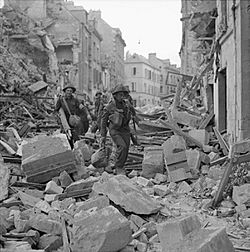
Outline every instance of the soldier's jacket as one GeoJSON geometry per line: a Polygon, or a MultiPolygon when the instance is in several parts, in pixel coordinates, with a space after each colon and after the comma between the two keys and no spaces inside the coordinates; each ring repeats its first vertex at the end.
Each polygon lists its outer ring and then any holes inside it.
{"type": "Polygon", "coordinates": [[[131,109],[125,101],[119,102],[113,100],[104,108],[101,121],[101,137],[105,137],[107,133],[107,126],[109,129],[109,131],[111,135],[119,134],[124,133],[129,133],[130,131],[129,122],[133,113],[131,109]],[[110,116],[116,112],[120,112],[123,116],[122,123],[120,127],[118,127],[112,123],[111,119],[110,121],[110,116]]]}
{"type": "MultiPolygon", "coordinates": [[[[79,108],[80,103],[78,99],[72,96],[73,97],[67,98],[65,98],[65,102],[66,101],[68,106],[71,113],[71,114],[80,116],[80,112],[81,112],[79,108]]],[[[69,120],[70,115],[67,108],[66,107],[62,97],[60,97],[57,102],[55,107],[55,111],[58,112],[61,107],[62,107],[65,113],[67,120],[69,120]]]]}

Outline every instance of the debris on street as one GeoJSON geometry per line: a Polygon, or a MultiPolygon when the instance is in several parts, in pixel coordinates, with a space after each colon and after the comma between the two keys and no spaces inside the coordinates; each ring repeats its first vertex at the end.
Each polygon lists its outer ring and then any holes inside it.
{"type": "Polygon", "coordinates": [[[60,132],[61,126],[54,112],[55,101],[59,94],[55,77],[57,69],[54,64],[55,56],[50,39],[43,26],[17,10],[7,7],[2,9],[1,16],[0,34],[5,34],[0,42],[0,243],[0,250],[4,252],[34,251],[111,252],[146,252],[209,251],[213,252],[250,251],[250,139],[229,144],[227,132],[219,132],[215,125],[213,106],[208,106],[209,97],[203,98],[195,93],[203,91],[199,81],[212,69],[214,45],[209,48],[209,52],[198,74],[188,81],[180,81],[175,94],[162,97],[162,106],[136,108],[136,116],[139,122],[131,131],[136,135],[139,144],[135,144],[131,141],[127,160],[125,164],[125,176],[104,171],[112,160],[114,147],[110,135],[107,135],[105,150],[100,148],[100,134],[88,132],[71,146],[67,135],[60,132]],[[40,55],[39,59],[50,58],[47,73],[36,55],[40,55]]]}

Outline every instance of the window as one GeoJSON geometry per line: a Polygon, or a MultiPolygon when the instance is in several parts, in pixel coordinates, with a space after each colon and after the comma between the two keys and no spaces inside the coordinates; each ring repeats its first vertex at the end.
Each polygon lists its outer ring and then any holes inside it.
{"type": "Polygon", "coordinates": [[[163,91],[163,86],[160,86],[160,92],[162,95],[163,91]]]}
{"type": "Polygon", "coordinates": [[[132,92],[136,92],[136,82],[132,82],[131,84],[132,88],[132,92]]]}
{"type": "Polygon", "coordinates": [[[151,80],[151,71],[149,71],[148,74],[148,79],[151,80]]]}
{"type": "Polygon", "coordinates": [[[136,67],[133,67],[133,75],[136,75],[136,67]]]}
{"type": "Polygon", "coordinates": [[[144,83],[144,91],[146,94],[147,90],[147,85],[148,84],[144,83]]]}

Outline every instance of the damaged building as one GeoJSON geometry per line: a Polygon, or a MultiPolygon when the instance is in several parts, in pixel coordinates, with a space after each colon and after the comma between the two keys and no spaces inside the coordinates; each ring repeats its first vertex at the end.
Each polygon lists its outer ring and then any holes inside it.
{"type": "Polygon", "coordinates": [[[182,46],[180,51],[181,61],[181,71],[186,74],[194,75],[198,78],[200,87],[199,93],[206,101],[208,111],[213,106],[215,117],[215,122],[219,130],[229,133],[231,143],[243,139],[248,138],[250,134],[249,119],[250,114],[248,100],[247,96],[249,92],[248,77],[249,73],[248,64],[249,60],[248,35],[248,25],[249,20],[248,9],[248,1],[235,0],[225,1],[190,1],[182,0],[182,15],[183,31],[182,46]]]}
{"type": "Polygon", "coordinates": [[[15,48],[18,53],[24,53],[32,62],[36,66],[43,72],[44,76],[61,88],[68,83],[73,84],[77,89],[77,94],[79,98],[88,96],[92,99],[97,90],[110,89],[118,80],[121,84],[124,79],[124,64],[123,60],[125,43],[119,30],[112,28],[103,20],[102,21],[109,29],[104,30],[101,35],[102,28],[96,18],[94,18],[81,6],[75,6],[72,1],[56,0],[55,1],[49,0],[38,1],[39,5],[39,14],[37,4],[26,1],[7,0],[4,2],[3,13],[5,22],[4,27],[6,27],[2,42],[7,47],[15,48]],[[116,49],[108,50],[113,47],[113,39],[110,41],[110,31],[118,43],[115,43],[116,49]],[[6,14],[8,18],[12,18],[11,24],[7,25],[6,14]],[[27,48],[27,51],[22,52],[21,48],[27,48]]]}
{"type": "MultiPolygon", "coordinates": [[[[107,134],[103,148],[101,135],[90,131],[80,134],[80,138],[71,143],[73,126],[69,125],[63,113],[54,114],[54,106],[62,87],[70,81],[78,90],[77,97],[93,96],[97,90],[109,89],[117,81],[123,81],[123,52],[125,44],[119,29],[115,29],[94,17],[90,17],[84,8],[74,5],[71,1],[53,0],[28,1],[8,0],[0,13],[0,212],[0,251],[7,252],[163,252],[233,252],[250,251],[250,141],[247,137],[247,94],[248,59],[247,48],[247,35],[248,10],[247,1],[234,1],[182,0],[182,12],[183,32],[181,52],[182,68],[177,68],[167,60],[160,60],[155,53],[150,53],[147,59],[137,54],[127,54],[126,72],[131,74],[128,83],[132,98],[146,106],[137,108],[130,128],[129,151],[123,168],[124,174],[118,174],[116,164],[112,170],[106,168],[115,160],[113,139],[107,134]],[[105,26],[110,37],[108,41],[100,29],[101,24],[105,26]],[[144,101],[135,96],[146,94],[144,101]]],[[[99,10],[96,15],[101,17],[99,10]]]]}

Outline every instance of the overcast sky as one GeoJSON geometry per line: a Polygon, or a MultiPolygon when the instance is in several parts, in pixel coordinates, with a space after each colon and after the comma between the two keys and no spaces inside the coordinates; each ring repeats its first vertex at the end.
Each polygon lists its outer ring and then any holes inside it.
{"type": "Polygon", "coordinates": [[[83,6],[87,11],[100,9],[102,13],[102,17],[112,28],[120,28],[124,41],[125,39],[126,45],[125,52],[128,51],[131,53],[138,53],[148,58],[148,53],[156,53],[158,58],[165,59],[169,58],[172,64],[176,64],[180,67],[180,61],[179,54],[181,43],[181,35],[182,31],[180,17],[181,19],[181,0],[74,0],[75,5],[83,6]]]}

